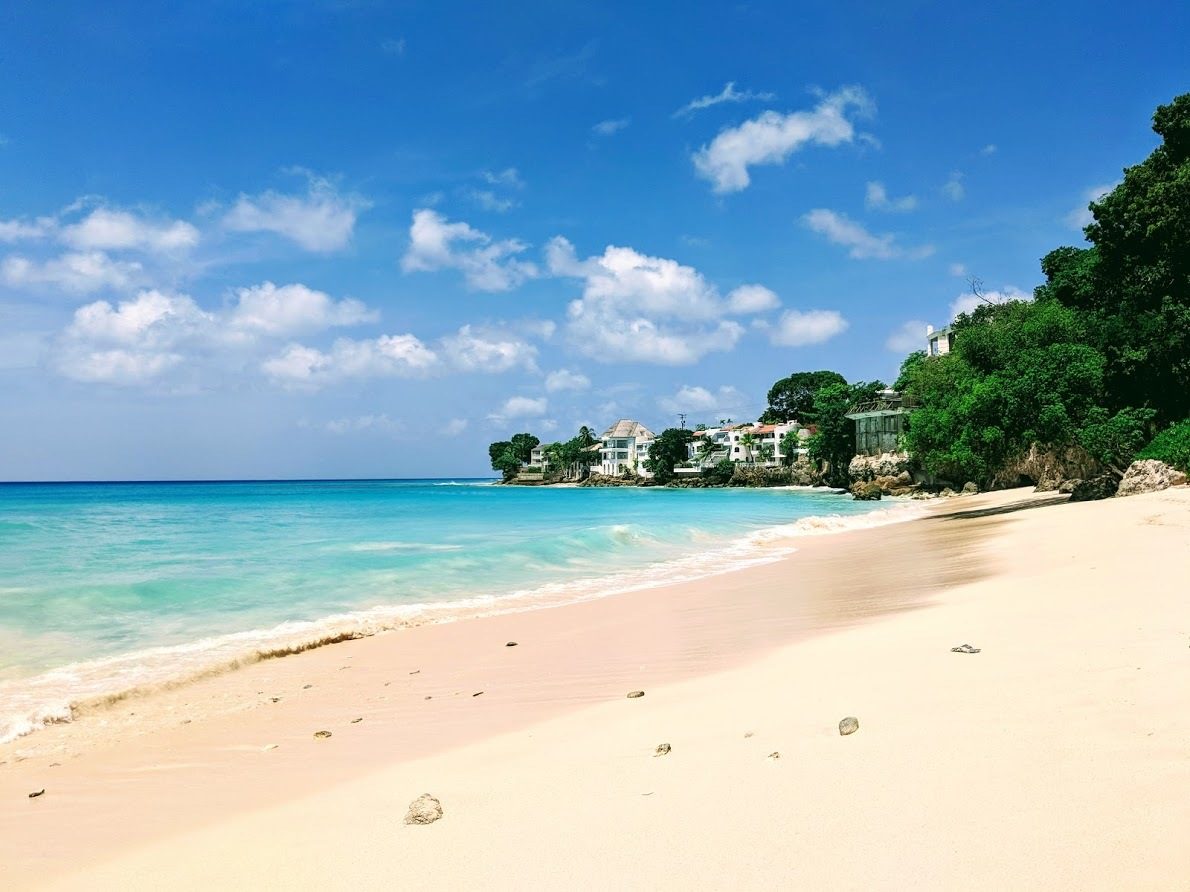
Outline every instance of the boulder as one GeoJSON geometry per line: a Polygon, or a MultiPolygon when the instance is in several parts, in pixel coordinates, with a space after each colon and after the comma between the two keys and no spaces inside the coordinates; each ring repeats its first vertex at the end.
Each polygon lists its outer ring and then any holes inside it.
{"type": "Polygon", "coordinates": [[[1095,500],[1110,498],[1116,494],[1118,482],[1112,474],[1104,474],[1078,481],[1071,489],[1070,501],[1075,502],[1095,500]]]}
{"type": "Polygon", "coordinates": [[[896,477],[904,473],[909,473],[910,463],[910,457],[908,453],[884,453],[876,456],[860,455],[854,457],[848,465],[848,476],[854,481],[870,481],[880,477],[896,477]]]}
{"type": "Polygon", "coordinates": [[[417,798],[410,805],[405,820],[405,824],[418,825],[424,825],[432,823],[443,817],[443,811],[440,801],[431,795],[427,793],[417,798]]]}
{"type": "Polygon", "coordinates": [[[949,498],[954,497],[958,494],[954,490],[949,487],[945,487],[939,494],[940,497],[949,498]]]}
{"type": "Polygon", "coordinates": [[[1150,459],[1133,462],[1120,482],[1115,496],[1128,496],[1163,490],[1173,486],[1185,485],[1187,481],[1187,475],[1173,467],[1158,460],[1150,459]]]}
{"type": "Polygon", "coordinates": [[[855,733],[859,728],[859,723],[857,717],[849,716],[842,719],[839,723],[839,731],[840,735],[845,736],[855,733]]]}
{"type": "Polygon", "coordinates": [[[859,500],[881,500],[883,491],[879,484],[872,482],[865,482],[861,481],[853,484],[850,491],[854,499],[859,500]]]}
{"type": "Polygon", "coordinates": [[[972,495],[977,494],[980,492],[978,485],[973,482],[969,481],[962,487],[962,495],[972,495]]]}
{"type": "Polygon", "coordinates": [[[1061,494],[1071,494],[1077,484],[1081,483],[1081,480],[1076,479],[1062,481],[1057,487],[1057,491],[1061,494]]]}

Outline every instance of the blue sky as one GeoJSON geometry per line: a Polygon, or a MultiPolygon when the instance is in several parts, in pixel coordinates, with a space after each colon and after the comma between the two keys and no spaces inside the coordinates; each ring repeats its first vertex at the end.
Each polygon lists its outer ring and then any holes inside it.
{"type": "Polygon", "coordinates": [[[1184,4],[723,4],[521,3],[511,16],[507,4],[280,2],[190,4],[180,11],[135,4],[10,4],[0,15],[0,480],[462,475],[487,473],[486,443],[526,429],[548,440],[631,416],[660,431],[685,411],[691,422],[756,415],[772,380],[799,369],[835,368],[851,379],[894,378],[901,357],[922,343],[925,323],[946,324],[975,274],[997,296],[1029,292],[1039,279],[1038,258],[1057,245],[1082,243],[1078,220],[1089,198],[1153,148],[1152,109],[1190,87],[1190,12],[1184,4]]]}

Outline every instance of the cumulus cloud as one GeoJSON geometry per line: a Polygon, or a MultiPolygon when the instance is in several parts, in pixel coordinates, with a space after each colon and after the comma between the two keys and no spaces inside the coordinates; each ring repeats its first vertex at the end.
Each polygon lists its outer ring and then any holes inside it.
{"type": "Polygon", "coordinates": [[[697,270],[670,259],[647,256],[627,247],[608,246],[603,254],[580,260],[570,242],[558,236],[547,245],[546,255],[550,274],[571,277],[583,280],[583,295],[568,306],[568,333],[579,350],[602,362],[631,361],[673,365],[693,363],[709,352],[732,350],[744,331],[736,321],[721,318],[732,311],[728,304],[697,270]]]}
{"type": "Polygon", "coordinates": [[[980,151],[980,154],[984,156],[989,156],[996,153],[998,150],[998,145],[990,143],[984,146],[980,151]]]}
{"type": "Polygon", "coordinates": [[[80,381],[125,384],[143,383],[184,361],[183,348],[209,337],[215,320],[186,295],[173,295],[154,290],[144,292],[115,306],[105,300],[79,307],[63,336],[57,367],[66,376],[80,381]]]}
{"type": "Polygon", "coordinates": [[[143,280],[143,267],[139,262],[114,260],[102,251],[67,252],[58,257],[38,262],[21,256],[9,256],[0,266],[0,276],[6,284],[14,287],[43,286],[80,294],[87,294],[107,288],[119,290],[134,286],[143,280]]]}
{"type": "Polygon", "coordinates": [[[601,121],[592,127],[592,131],[596,134],[602,136],[610,136],[628,127],[630,123],[630,118],[621,118],[619,119],[609,119],[601,121]]]}
{"type": "Polygon", "coordinates": [[[529,370],[536,370],[537,348],[523,339],[504,332],[475,329],[470,325],[464,325],[453,335],[442,338],[440,345],[440,353],[454,367],[464,371],[475,371],[495,373],[503,372],[519,367],[529,370]]]}
{"type": "Polygon", "coordinates": [[[727,294],[728,305],[731,312],[742,315],[763,312],[780,307],[780,301],[777,295],[769,289],[761,285],[750,284],[738,287],[727,294]]]}
{"type": "Polygon", "coordinates": [[[749,90],[735,90],[735,82],[728,82],[718,94],[710,94],[694,99],[673,113],[672,117],[676,118],[687,117],[700,110],[724,103],[738,103],[750,101],[770,101],[776,99],[776,94],[771,92],[761,92],[749,90]]]}
{"type": "Polygon", "coordinates": [[[380,314],[369,309],[360,301],[352,299],[335,300],[323,292],[312,289],[300,283],[278,286],[266,280],[263,284],[236,289],[236,303],[229,320],[233,327],[270,336],[286,337],[320,331],[333,327],[341,327],[376,321],[380,314]]]}
{"type": "Polygon", "coordinates": [[[419,377],[431,372],[440,361],[436,353],[412,334],[399,334],[367,339],[338,338],[326,351],[299,344],[291,344],[261,364],[262,371],[279,384],[311,388],[335,381],[352,378],[419,377]]]}
{"type": "Polygon", "coordinates": [[[544,417],[548,409],[548,399],[544,397],[534,398],[522,396],[515,396],[507,399],[500,408],[488,416],[489,420],[498,423],[504,423],[511,420],[544,417]]]}
{"type": "Polygon", "coordinates": [[[547,374],[545,381],[545,389],[550,393],[562,391],[580,391],[588,389],[591,383],[586,375],[566,369],[558,369],[547,374]]]}
{"type": "Polygon", "coordinates": [[[912,320],[904,323],[888,335],[885,344],[886,348],[890,351],[901,354],[923,349],[925,346],[927,323],[919,320],[912,320]]]}
{"type": "Polygon", "coordinates": [[[791,154],[810,144],[831,147],[852,142],[857,135],[851,118],[870,113],[875,106],[863,88],[853,86],[825,95],[813,109],[782,114],[770,110],[738,126],[724,129],[712,141],[694,154],[693,161],[697,174],[710,182],[716,193],[740,192],[750,184],[749,168],[756,165],[784,163],[791,154]]]}
{"type": "Polygon", "coordinates": [[[271,232],[293,241],[306,250],[323,253],[339,250],[349,245],[358,215],[369,204],[358,196],[341,194],[329,180],[310,175],[307,192],[303,195],[292,195],[269,191],[253,196],[242,194],[223,220],[224,228],[239,232],[271,232]]]}
{"type": "Polygon", "coordinates": [[[188,250],[199,243],[199,231],[190,223],[180,220],[155,221],[123,210],[101,207],[93,210],[79,222],[66,226],[61,230],[60,237],[63,242],[79,250],[137,250],[168,253],[188,250]]]}
{"type": "Polygon", "coordinates": [[[492,190],[471,189],[466,192],[467,197],[482,209],[496,213],[505,213],[518,205],[515,200],[499,196],[492,190]]]}
{"type": "Polygon", "coordinates": [[[1080,231],[1093,222],[1093,217],[1088,205],[1099,200],[1118,186],[1120,181],[1115,181],[1085,190],[1082,197],[1084,202],[1080,207],[1076,207],[1067,214],[1064,219],[1067,225],[1076,230],[1080,231]]]}
{"type": "Polygon", "coordinates": [[[24,240],[33,240],[46,237],[55,228],[56,222],[52,217],[42,217],[31,221],[15,220],[0,220],[0,243],[13,243],[24,240]]]}
{"type": "Polygon", "coordinates": [[[943,194],[948,198],[954,201],[961,201],[965,196],[965,188],[963,184],[964,173],[958,171],[952,171],[947,180],[942,187],[943,194]]]}
{"type": "Polygon", "coordinates": [[[960,294],[951,304],[950,309],[952,319],[963,313],[970,313],[983,304],[1001,304],[1013,301],[1030,301],[1033,297],[1028,293],[1023,291],[1015,286],[1008,285],[999,290],[983,292],[981,297],[971,293],[960,294]]]}
{"type": "Polygon", "coordinates": [[[880,181],[870,181],[866,185],[865,205],[868,209],[895,213],[913,211],[917,206],[917,198],[912,194],[897,198],[889,198],[886,188],[880,181]]]}
{"type": "Polygon", "coordinates": [[[674,394],[658,398],[657,403],[662,410],[671,414],[685,413],[717,418],[727,416],[745,415],[749,402],[746,396],[734,386],[724,385],[713,391],[701,386],[684,385],[674,394]]]}
{"type": "Polygon", "coordinates": [[[813,231],[824,236],[831,242],[848,248],[848,255],[854,259],[879,259],[884,260],[898,258],[920,259],[932,255],[934,248],[928,245],[910,249],[899,246],[892,234],[875,235],[842,213],[822,208],[813,210],[802,216],[803,223],[813,231]]]}
{"type": "Polygon", "coordinates": [[[405,272],[458,269],[470,287],[483,291],[507,291],[538,275],[536,265],[518,258],[529,246],[516,239],[495,241],[488,235],[464,222],[448,222],[444,216],[433,210],[423,208],[414,211],[410,232],[410,244],[400,264],[405,272]]]}
{"type": "Polygon", "coordinates": [[[811,310],[805,311],[787,310],[779,319],[770,332],[771,343],[781,346],[805,346],[824,342],[840,334],[848,328],[849,324],[839,312],[831,310],[811,310]]]}

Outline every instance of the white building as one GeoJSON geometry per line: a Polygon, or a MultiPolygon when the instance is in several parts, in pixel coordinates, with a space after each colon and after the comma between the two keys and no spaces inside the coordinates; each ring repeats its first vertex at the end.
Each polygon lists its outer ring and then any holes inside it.
{"type": "Polygon", "coordinates": [[[539,445],[532,448],[529,462],[529,466],[544,469],[546,462],[545,449],[544,445],[539,445]]]}
{"type": "Polygon", "coordinates": [[[931,325],[927,325],[927,356],[934,356],[947,355],[953,347],[954,335],[950,328],[946,327],[937,330],[931,325]]]}
{"type": "Polygon", "coordinates": [[[653,476],[644,468],[644,464],[656,435],[637,421],[628,419],[620,419],[603,433],[600,439],[600,458],[599,473],[609,476],[617,476],[626,472],[634,473],[644,477],[653,476]]]}
{"type": "Polygon", "coordinates": [[[774,468],[786,462],[786,454],[781,440],[791,431],[797,433],[799,444],[790,460],[802,459],[806,453],[804,442],[811,432],[795,421],[771,424],[754,423],[704,429],[694,432],[694,438],[689,447],[690,460],[686,467],[678,469],[680,473],[695,473],[714,466],[727,458],[736,463],[760,464],[774,468]]]}

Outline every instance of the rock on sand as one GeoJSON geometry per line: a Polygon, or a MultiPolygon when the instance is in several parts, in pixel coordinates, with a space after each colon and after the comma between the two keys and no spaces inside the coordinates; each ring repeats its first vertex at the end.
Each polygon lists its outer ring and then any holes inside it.
{"type": "Polygon", "coordinates": [[[440,800],[427,793],[417,798],[410,805],[405,820],[405,824],[421,825],[433,823],[443,817],[443,811],[440,800]]]}

